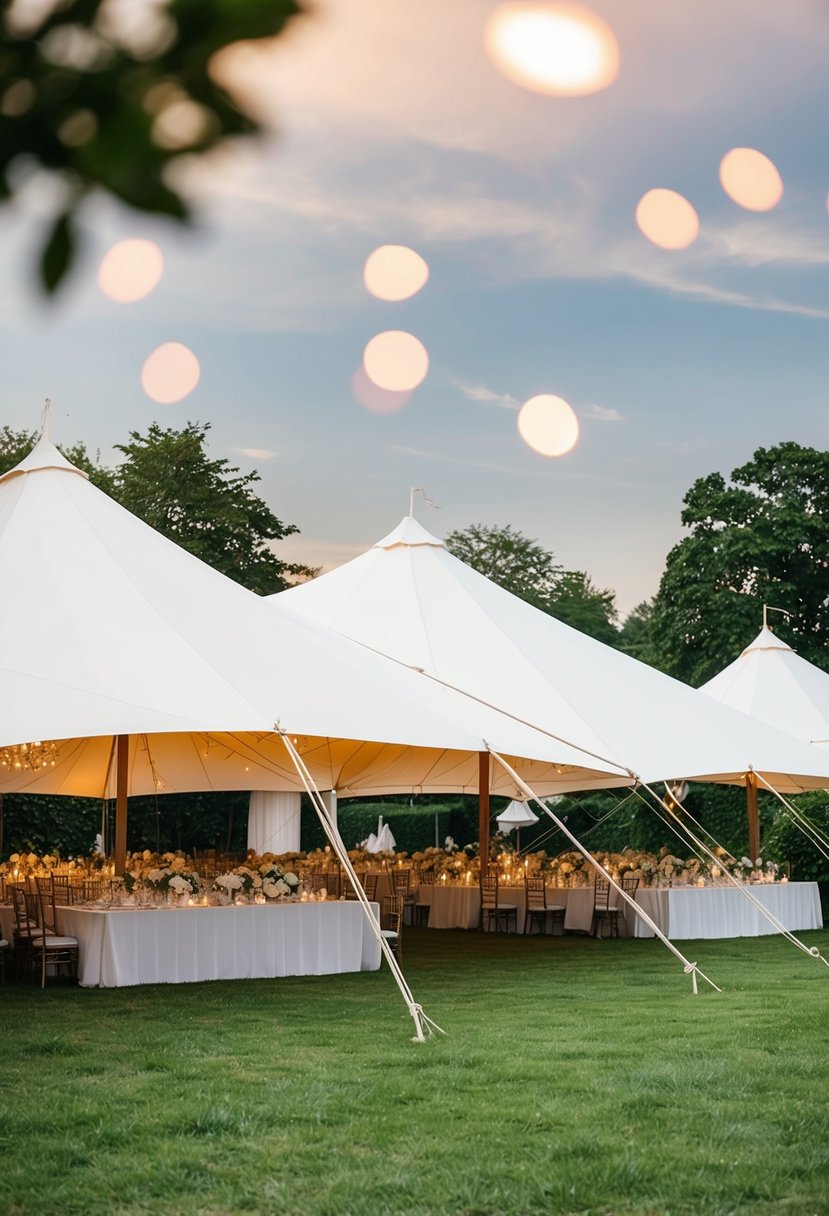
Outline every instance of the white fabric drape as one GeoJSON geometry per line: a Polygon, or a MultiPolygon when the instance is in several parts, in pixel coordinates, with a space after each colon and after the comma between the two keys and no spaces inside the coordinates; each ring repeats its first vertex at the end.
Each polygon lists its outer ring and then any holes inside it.
{"type": "Polygon", "coordinates": [[[247,845],[249,849],[260,854],[268,852],[278,854],[300,852],[300,818],[301,794],[293,792],[253,791],[250,798],[247,845]]]}

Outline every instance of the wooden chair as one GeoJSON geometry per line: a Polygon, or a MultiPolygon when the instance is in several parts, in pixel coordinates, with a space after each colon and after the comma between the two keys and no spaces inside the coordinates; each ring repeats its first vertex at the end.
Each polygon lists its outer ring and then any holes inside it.
{"type": "Polygon", "coordinates": [[[339,898],[341,891],[341,878],[339,868],[335,869],[330,869],[325,872],[324,880],[323,884],[329,896],[333,896],[335,898],[339,898]]]}
{"type": "Polygon", "coordinates": [[[27,971],[31,965],[30,938],[30,929],[37,929],[37,924],[30,925],[26,905],[26,887],[22,884],[10,884],[8,888],[11,898],[15,916],[14,947],[15,968],[18,973],[27,971]]]}
{"type": "Polygon", "coordinates": [[[368,871],[362,877],[362,883],[367,899],[371,902],[375,902],[376,900],[379,875],[377,871],[368,871]]]}
{"type": "Polygon", "coordinates": [[[303,877],[303,884],[306,890],[315,893],[326,886],[324,871],[318,868],[313,868],[306,871],[303,877]]]}
{"type": "MultiPolygon", "coordinates": [[[[635,877],[631,872],[627,872],[622,877],[620,885],[625,893],[629,898],[634,899],[640,883],[639,878],[635,877]]],[[[625,919],[627,930],[629,935],[633,935],[633,926],[635,919],[633,912],[625,901],[620,901],[618,911],[621,916],[625,919]],[[628,914],[630,910],[630,919],[628,919],[628,914]]]]}
{"type": "Polygon", "coordinates": [[[79,886],[72,884],[68,875],[57,875],[53,873],[50,880],[51,886],[51,892],[53,903],[58,906],[71,906],[75,901],[77,895],[78,900],[83,898],[83,884],[79,886]]]}
{"type": "Polygon", "coordinates": [[[380,920],[382,936],[390,945],[398,961],[402,960],[403,913],[404,909],[404,902],[402,896],[384,896],[382,900],[380,920]]]}
{"type": "MultiPolygon", "coordinates": [[[[428,926],[431,909],[431,900],[421,900],[418,889],[416,896],[413,915],[415,924],[422,927],[428,926]]],[[[422,872],[418,877],[418,886],[424,886],[435,887],[436,875],[434,871],[422,872]]]]}
{"type": "Polygon", "coordinates": [[[550,920],[550,932],[554,933],[556,923],[560,922],[563,930],[564,917],[566,909],[565,905],[547,903],[546,886],[546,880],[542,877],[535,877],[525,876],[526,911],[524,925],[524,934],[532,933],[533,924],[539,925],[541,933],[546,933],[548,916],[550,920]]]}
{"type": "Polygon", "coordinates": [[[511,923],[514,932],[517,932],[517,905],[502,903],[499,898],[499,880],[497,873],[480,878],[481,900],[481,926],[484,931],[500,931],[503,926],[504,932],[509,932],[511,923]]]}
{"type": "Polygon", "coordinates": [[[410,916],[410,923],[414,923],[416,898],[416,889],[412,882],[412,870],[408,868],[393,867],[391,871],[392,879],[392,887],[394,896],[401,898],[403,902],[403,917],[409,910],[410,916]]]}
{"type": "Polygon", "coordinates": [[[597,874],[594,881],[594,904],[592,926],[592,936],[599,938],[604,936],[604,925],[609,925],[609,937],[618,937],[618,921],[620,909],[617,904],[610,905],[611,886],[608,880],[597,874]]]}
{"type": "Polygon", "coordinates": [[[57,933],[56,909],[51,897],[51,882],[47,879],[40,879],[36,893],[24,892],[26,912],[26,933],[28,938],[27,955],[30,969],[34,976],[38,963],[40,969],[41,989],[45,987],[47,973],[50,969],[56,975],[67,970],[70,978],[77,978],[79,949],[78,939],[57,933]],[[43,889],[48,885],[48,892],[46,896],[43,889]]]}

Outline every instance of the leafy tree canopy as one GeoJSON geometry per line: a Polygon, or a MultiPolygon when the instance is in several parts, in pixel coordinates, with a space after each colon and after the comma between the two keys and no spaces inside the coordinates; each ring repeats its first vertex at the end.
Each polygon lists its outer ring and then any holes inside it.
{"type": "Polygon", "coordinates": [[[549,551],[510,526],[487,526],[478,524],[452,533],[446,538],[446,546],[451,553],[499,585],[535,607],[600,640],[614,644],[617,640],[615,597],[612,591],[598,589],[584,572],[563,570],[549,551]]]}
{"type": "Polygon", "coordinates": [[[624,621],[619,631],[618,647],[625,653],[644,662],[651,662],[651,620],[653,605],[652,601],[643,601],[632,609],[624,621]]]}
{"type": "MultiPolygon", "coordinates": [[[[292,579],[311,576],[317,571],[301,565],[283,562],[273,551],[271,544],[299,531],[295,525],[282,523],[252,489],[260,477],[255,471],[243,475],[225,459],[211,459],[205,450],[210,424],[188,423],[182,430],[164,429],[153,423],[145,435],[131,431],[129,444],[116,447],[125,457],[113,471],[92,460],[82,442],[61,449],[66,458],[89,474],[91,481],[148,524],[224,574],[261,595],[283,590],[292,579]]],[[[7,426],[0,429],[0,474],[9,470],[27,454],[37,439],[36,433],[12,430],[7,426]]]]}
{"type": "Polygon", "coordinates": [[[698,686],[731,662],[760,631],[763,603],[789,611],[793,616],[779,632],[804,658],[829,671],[829,453],[787,442],[768,449],[757,449],[751,461],[732,472],[730,484],[717,472],[696,481],[685,496],[682,522],[691,532],[670,552],[651,618],[653,657],[667,672],[698,686]]]}
{"type": "Polygon", "coordinates": [[[309,568],[282,562],[274,553],[270,544],[299,531],[295,525],[282,523],[251,489],[261,476],[255,471],[243,475],[225,459],[210,459],[205,448],[210,424],[189,423],[181,430],[163,429],[154,422],[145,435],[132,431],[130,444],[116,446],[126,457],[116,470],[116,496],[123,506],[169,538],[226,575],[259,594],[269,594],[286,588],[286,576],[307,576],[315,573],[309,568]]]}
{"type": "Polygon", "coordinates": [[[22,3],[0,0],[0,202],[9,199],[35,167],[49,171],[64,185],[63,198],[53,215],[41,258],[41,282],[49,292],[57,287],[71,264],[75,247],[74,218],[82,199],[98,188],[136,209],[186,220],[189,207],[171,184],[168,171],[178,158],[201,155],[237,135],[259,131],[258,123],[240,100],[230,97],[211,75],[211,61],[218,51],[237,41],[274,37],[300,9],[295,0],[165,0],[156,5],[123,5],[101,0],[63,0],[59,3],[22,3]]]}

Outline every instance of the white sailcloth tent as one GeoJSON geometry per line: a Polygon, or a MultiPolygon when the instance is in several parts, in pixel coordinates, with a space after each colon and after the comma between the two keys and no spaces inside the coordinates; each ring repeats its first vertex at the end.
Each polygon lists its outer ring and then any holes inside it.
{"type": "Polygon", "coordinates": [[[780,732],[714,702],[681,683],[569,627],[515,597],[450,554],[443,543],[408,515],[397,528],[358,558],[318,578],[269,599],[275,609],[288,608],[308,621],[329,626],[345,635],[493,706],[645,781],[684,779],[741,783],[750,769],[760,772],[774,787],[791,792],[824,785],[829,774],[829,756],[799,744],[780,732]]]}
{"type": "MultiPolygon", "coordinates": [[[[424,789],[477,790],[478,754],[490,743],[517,759],[518,767],[546,790],[558,788],[578,770],[591,785],[626,781],[624,771],[597,761],[428,680],[257,597],[170,542],[98,490],[45,439],[17,467],[0,478],[0,635],[4,640],[0,666],[0,791],[115,796],[117,738],[129,739],[126,794],[194,790],[297,790],[303,787],[276,728],[288,732],[318,788],[354,792],[424,789]],[[57,750],[41,767],[17,766],[14,744],[57,740],[57,750]]],[[[512,796],[515,784],[503,776],[500,789],[512,796]]]]}
{"type": "Polygon", "coordinates": [[[807,742],[829,746],[829,674],[801,657],[765,624],[758,637],[729,665],[700,688],[706,696],[807,742]]]}

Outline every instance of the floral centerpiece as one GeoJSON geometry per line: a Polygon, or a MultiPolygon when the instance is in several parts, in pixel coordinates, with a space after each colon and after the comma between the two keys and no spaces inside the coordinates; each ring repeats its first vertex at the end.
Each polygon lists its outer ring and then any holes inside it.
{"type": "Polygon", "coordinates": [[[15,853],[11,854],[8,860],[0,865],[0,874],[5,878],[15,881],[37,876],[46,877],[59,865],[59,859],[56,855],[48,854],[39,855],[33,852],[15,853]]]}
{"type": "Polygon", "coordinates": [[[271,900],[285,898],[296,894],[299,887],[299,878],[292,870],[284,870],[274,859],[266,859],[259,867],[259,873],[261,877],[262,891],[266,898],[271,900]]]}
{"type": "Polygon", "coordinates": [[[201,881],[188,858],[184,854],[169,852],[161,854],[147,850],[127,855],[123,882],[125,891],[130,894],[143,890],[164,894],[170,892],[180,897],[196,894],[200,889],[201,881]]]}

